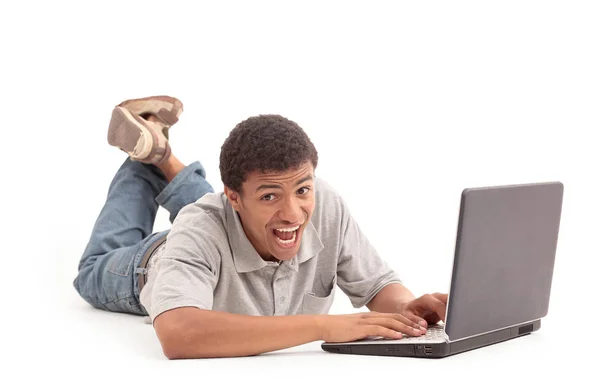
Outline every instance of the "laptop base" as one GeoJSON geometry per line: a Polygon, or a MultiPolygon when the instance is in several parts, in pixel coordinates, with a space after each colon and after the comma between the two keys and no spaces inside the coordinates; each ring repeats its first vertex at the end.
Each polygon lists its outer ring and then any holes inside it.
{"type": "Polygon", "coordinates": [[[379,344],[375,341],[367,344],[337,343],[324,343],[321,345],[323,350],[328,352],[342,354],[368,355],[385,356],[412,357],[423,358],[441,358],[490,345],[523,336],[531,333],[540,329],[541,325],[541,319],[536,321],[473,337],[454,342],[438,343],[429,344],[425,343],[405,344],[379,344]]]}

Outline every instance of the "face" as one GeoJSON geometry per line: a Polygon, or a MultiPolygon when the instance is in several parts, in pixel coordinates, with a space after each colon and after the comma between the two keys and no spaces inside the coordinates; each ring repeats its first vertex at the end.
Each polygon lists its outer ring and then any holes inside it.
{"type": "Polygon", "coordinates": [[[265,173],[255,172],[250,174],[242,185],[241,192],[236,192],[225,187],[225,192],[234,209],[238,212],[246,235],[261,257],[266,260],[290,260],[296,255],[299,249],[304,230],[308,224],[313,212],[315,204],[314,195],[314,170],[311,162],[306,162],[298,168],[276,173],[265,173]]]}

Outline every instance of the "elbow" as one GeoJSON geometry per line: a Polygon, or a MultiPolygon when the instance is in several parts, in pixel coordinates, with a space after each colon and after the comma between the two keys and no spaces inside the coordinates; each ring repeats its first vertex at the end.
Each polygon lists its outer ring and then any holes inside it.
{"type": "Polygon", "coordinates": [[[192,353],[190,349],[191,348],[190,344],[181,339],[167,339],[161,342],[162,350],[165,357],[170,360],[175,360],[193,358],[204,358],[200,351],[198,351],[198,345],[193,353],[192,353]]]}
{"type": "Polygon", "coordinates": [[[190,339],[186,338],[186,334],[180,328],[173,325],[160,325],[159,327],[155,327],[156,333],[160,343],[164,355],[167,359],[172,360],[187,358],[189,357],[189,351],[191,347],[190,339]]]}
{"type": "Polygon", "coordinates": [[[161,343],[163,353],[166,358],[170,360],[174,360],[194,358],[206,358],[202,351],[202,346],[195,343],[193,345],[189,338],[185,338],[181,333],[173,333],[162,337],[160,341],[161,343]]]}
{"type": "Polygon", "coordinates": [[[179,334],[180,335],[172,335],[165,338],[161,339],[162,350],[165,357],[170,360],[190,359],[211,358],[217,357],[210,354],[210,350],[208,346],[203,346],[202,344],[194,343],[179,334]]]}
{"type": "Polygon", "coordinates": [[[163,353],[165,357],[169,360],[191,359],[214,358],[220,357],[217,355],[211,354],[201,351],[197,345],[193,352],[192,350],[186,349],[186,346],[180,344],[175,346],[163,346],[163,353]]]}
{"type": "Polygon", "coordinates": [[[191,343],[189,335],[190,329],[188,322],[186,322],[187,317],[181,317],[182,311],[178,309],[163,313],[157,317],[154,323],[154,327],[164,355],[167,359],[172,360],[187,358],[191,347],[191,343]]]}
{"type": "Polygon", "coordinates": [[[170,335],[162,335],[163,338],[159,338],[164,356],[170,360],[174,360],[181,359],[185,358],[185,346],[182,342],[170,335]]]}
{"type": "Polygon", "coordinates": [[[211,340],[209,330],[213,329],[207,321],[198,316],[198,309],[182,308],[165,312],[157,317],[154,323],[156,333],[161,345],[164,356],[170,360],[197,358],[209,358],[214,357],[218,350],[217,346],[207,342],[211,340]],[[200,328],[197,325],[205,325],[200,328]]]}
{"type": "Polygon", "coordinates": [[[181,359],[182,357],[174,351],[167,350],[163,349],[163,352],[165,356],[168,360],[174,360],[181,359]]]}
{"type": "Polygon", "coordinates": [[[175,360],[182,359],[186,358],[184,354],[182,353],[180,349],[173,348],[169,347],[169,348],[163,346],[163,353],[166,358],[170,360],[175,360]]]}

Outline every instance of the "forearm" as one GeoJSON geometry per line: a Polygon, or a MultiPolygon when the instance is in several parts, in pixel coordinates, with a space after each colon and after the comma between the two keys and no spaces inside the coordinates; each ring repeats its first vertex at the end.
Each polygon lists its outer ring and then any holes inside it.
{"type": "Polygon", "coordinates": [[[386,285],[366,306],[370,309],[368,310],[385,313],[399,313],[403,306],[414,299],[415,297],[404,285],[397,283],[386,285]]]}
{"type": "Polygon", "coordinates": [[[321,339],[319,323],[319,316],[300,315],[296,316],[249,316],[191,308],[174,309],[178,314],[166,312],[156,319],[155,326],[166,356],[171,359],[180,358],[228,357],[255,355],[287,348],[307,343],[321,339]]]}

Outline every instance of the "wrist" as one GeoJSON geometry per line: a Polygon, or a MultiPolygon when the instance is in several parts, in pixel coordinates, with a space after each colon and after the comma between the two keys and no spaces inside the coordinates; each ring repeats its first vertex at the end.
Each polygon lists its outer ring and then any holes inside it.
{"type": "Polygon", "coordinates": [[[313,336],[315,340],[319,341],[320,340],[324,340],[324,334],[326,319],[327,316],[319,315],[313,315],[315,316],[310,316],[311,328],[313,332],[312,335],[313,336]]]}
{"type": "Polygon", "coordinates": [[[410,299],[406,298],[407,299],[400,299],[396,301],[396,310],[398,313],[402,313],[406,308],[406,306],[414,299],[410,299]]]}

